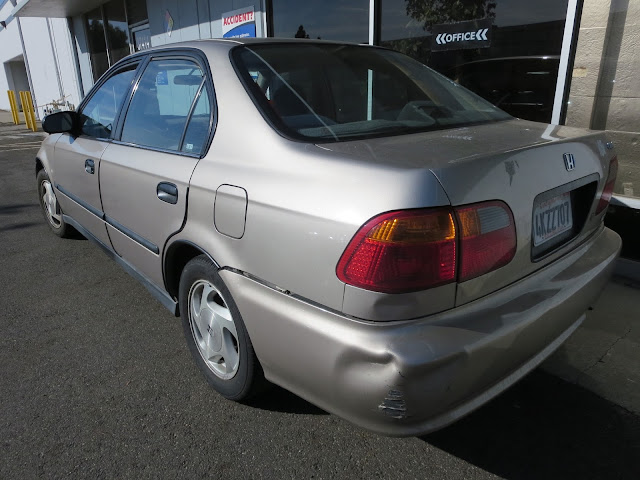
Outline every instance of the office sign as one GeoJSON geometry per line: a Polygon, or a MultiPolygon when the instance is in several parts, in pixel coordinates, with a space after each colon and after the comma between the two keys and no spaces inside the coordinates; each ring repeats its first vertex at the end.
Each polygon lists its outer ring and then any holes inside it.
{"type": "Polygon", "coordinates": [[[233,38],[256,37],[256,29],[254,7],[249,7],[229,12],[222,14],[222,34],[223,38],[233,38]]]}
{"type": "Polygon", "coordinates": [[[436,25],[432,26],[432,32],[431,51],[440,51],[490,47],[491,43],[492,23],[492,19],[480,19],[478,20],[436,25]]]}

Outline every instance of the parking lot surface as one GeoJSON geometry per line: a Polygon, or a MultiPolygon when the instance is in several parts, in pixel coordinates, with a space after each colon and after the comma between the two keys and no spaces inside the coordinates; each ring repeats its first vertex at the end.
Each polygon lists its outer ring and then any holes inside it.
{"type": "Polygon", "coordinates": [[[38,208],[33,161],[40,136],[12,128],[0,134],[0,366],[0,479],[45,478],[373,478],[485,479],[500,477],[510,479],[589,478],[640,479],[640,419],[634,412],[540,369],[484,407],[449,428],[422,438],[392,439],[365,432],[277,387],[245,406],[227,401],[210,389],[193,364],[183,339],[181,324],[143,288],[91,243],[81,238],[64,240],[51,235],[38,208]]]}

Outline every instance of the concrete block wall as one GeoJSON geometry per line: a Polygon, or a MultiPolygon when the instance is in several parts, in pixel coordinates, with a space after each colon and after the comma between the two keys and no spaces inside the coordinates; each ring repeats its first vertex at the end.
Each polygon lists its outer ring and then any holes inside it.
{"type": "Polygon", "coordinates": [[[584,4],[573,72],[567,114],[567,125],[577,126],[599,130],[606,130],[616,146],[620,165],[615,192],[640,198],[640,155],[638,148],[640,141],[640,0],[584,0],[584,4]]]}

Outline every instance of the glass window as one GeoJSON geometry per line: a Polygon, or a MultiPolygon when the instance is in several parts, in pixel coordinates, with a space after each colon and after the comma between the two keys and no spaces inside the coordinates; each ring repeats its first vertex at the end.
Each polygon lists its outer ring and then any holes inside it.
{"type": "Polygon", "coordinates": [[[98,89],[85,106],[81,113],[82,123],[82,134],[97,138],[110,138],[114,122],[117,114],[122,104],[125,95],[128,91],[135,74],[136,65],[132,65],[123,70],[119,71],[113,75],[103,84],[98,89]]]}
{"type": "Polygon", "coordinates": [[[99,7],[86,14],[87,32],[89,47],[93,78],[95,82],[106,72],[109,67],[109,63],[105,39],[104,25],[101,8],[99,7]]]}
{"type": "Polygon", "coordinates": [[[148,21],[148,17],[147,10],[146,0],[126,0],[127,15],[128,19],[130,25],[135,25],[144,22],[148,21]]]}
{"type": "Polygon", "coordinates": [[[430,0],[385,0],[382,4],[381,45],[403,52],[455,80],[515,116],[535,121],[550,122],[552,113],[568,0],[466,0],[462,2],[437,2],[430,0]],[[462,41],[460,36],[437,40],[440,32],[464,34],[470,31],[484,30],[486,24],[485,41],[462,41]],[[480,21],[484,29],[466,28],[463,22],[480,21]]]}
{"type": "Polygon", "coordinates": [[[203,72],[195,62],[187,60],[171,59],[157,59],[150,62],[141,78],[126,115],[121,141],[166,150],[180,150],[180,144],[191,106],[204,78],[203,72]]]}
{"type": "Polygon", "coordinates": [[[204,87],[196,103],[186,131],[181,151],[186,153],[201,154],[209,136],[211,113],[211,109],[209,97],[207,89],[204,87]]]}
{"type": "Polygon", "coordinates": [[[150,47],[150,31],[148,27],[144,29],[144,23],[148,21],[147,17],[146,2],[142,0],[111,0],[100,7],[96,8],[85,15],[87,34],[94,82],[116,62],[130,54],[132,39],[137,51],[150,47]],[[135,33],[130,35],[129,25],[136,24],[135,33]]]}
{"type": "Polygon", "coordinates": [[[147,25],[146,27],[139,27],[132,31],[132,35],[135,52],[148,49],[151,47],[151,40],[150,29],[147,25]]]}
{"type": "Polygon", "coordinates": [[[273,33],[275,37],[292,38],[304,38],[347,41],[357,43],[368,43],[369,37],[369,0],[333,0],[301,2],[297,0],[272,0],[273,16],[273,33]]]}
{"type": "Polygon", "coordinates": [[[383,49],[361,46],[328,45],[310,42],[308,43],[238,47],[233,50],[233,57],[250,92],[259,107],[275,126],[288,135],[299,139],[336,141],[384,135],[398,135],[503,120],[511,117],[481,98],[405,55],[383,49]]]}
{"type": "Polygon", "coordinates": [[[122,0],[110,1],[104,5],[104,11],[107,24],[107,35],[109,47],[110,60],[111,66],[119,60],[130,54],[129,44],[127,20],[125,12],[125,6],[122,0]]]}

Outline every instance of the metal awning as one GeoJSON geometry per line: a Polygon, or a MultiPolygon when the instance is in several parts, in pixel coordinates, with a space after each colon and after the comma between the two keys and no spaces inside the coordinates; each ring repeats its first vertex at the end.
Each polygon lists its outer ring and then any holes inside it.
{"type": "Polygon", "coordinates": [[[106,0],[22,0],[17,2],[16,6],[11,13],[12,16],[19,17],[39,17],[62,18],[76,16],[87,12],[102,4],[106,3],[106,0]]]}

